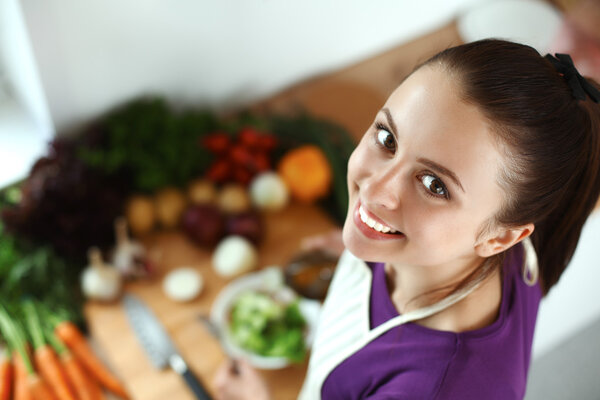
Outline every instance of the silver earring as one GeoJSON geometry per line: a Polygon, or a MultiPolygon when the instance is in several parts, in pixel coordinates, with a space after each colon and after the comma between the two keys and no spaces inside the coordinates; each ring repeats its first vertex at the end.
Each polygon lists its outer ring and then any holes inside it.
{"type": "Polygon", "coordinates": [[[525,258],[523,267],[522,272],[524,282],[529,286],[533,286],[537,283],[539,274],[538,261],[537,255],[534,247],[529,237],[527,237],[522,241],[524,250],[524,254],[525,258]]]}

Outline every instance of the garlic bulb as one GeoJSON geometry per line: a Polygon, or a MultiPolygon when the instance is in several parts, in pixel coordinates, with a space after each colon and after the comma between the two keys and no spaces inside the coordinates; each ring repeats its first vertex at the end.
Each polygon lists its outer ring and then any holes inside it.
{"type": "Polygon", "coordinates": [[[128,278],[147,277],[151,272],[151,267],[146,254],[146,250],[142,244],[130,238],[127,231],[127,221],[123,218],[118,218],[115,222],[116,247],[113,252],[112,259],[112,263],[122,275],[128,278]]]}
{"type": "Polygon", "coordinates": [[[99,249],[94,247],[90,249],[88,253],[89,265],[83,272],[81,276],[81,285],[83,294],[89,299],[103,301],[111,301],[116,299],[120,295],[122,283],[120,273],[113,266],[104,263],[99,249]]]}

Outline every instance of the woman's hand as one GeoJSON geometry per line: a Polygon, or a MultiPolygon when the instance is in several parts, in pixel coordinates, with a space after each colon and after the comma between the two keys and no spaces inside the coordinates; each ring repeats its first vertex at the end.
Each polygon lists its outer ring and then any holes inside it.
{"type": "Polygon", "coordinates": [[[301,244],[301,248],[306,251],[317,250],[322,250],[334,256],[339,257],[345,249],[342,238],[342,229],[336,229],[329,232],[322,234],[311,236],[304,239],[301,244]]]}
{"type": "Polygon", "coordinates": [[[270,400],[270,394],[266,383],[257,371],[244,360],[237,360],[235,369],[231,361],[225,361],[219,368],[214,378],[214,383],[216,390],[216,400],[270,400]]]}

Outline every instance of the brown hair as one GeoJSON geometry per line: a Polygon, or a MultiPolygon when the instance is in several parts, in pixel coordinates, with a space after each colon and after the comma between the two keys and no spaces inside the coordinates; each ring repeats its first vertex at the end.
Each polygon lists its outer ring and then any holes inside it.
{"type": "MultiPolygon", "coordinates": [[[[503,172],[500,183],[507,193],[503,207],[493,222],[509,227],[532,223],[536,226],[531,238],[538,255],[542,291],[546,294],[559,279],[574,253],[583,225],[594,206],[600,193],[600,106],[588,97],[583,101],[575,99],[566,81],[547,60],[531,47],[506,41],[489,39],[447,49],[427,60],[423,65],[445,69],[459,84],[462,98],[467,102],[475,105],[490,121],[506,150],[511,162],[503,172]]],[[[464,281],[459,286],[464,287],[464,281]]]]}

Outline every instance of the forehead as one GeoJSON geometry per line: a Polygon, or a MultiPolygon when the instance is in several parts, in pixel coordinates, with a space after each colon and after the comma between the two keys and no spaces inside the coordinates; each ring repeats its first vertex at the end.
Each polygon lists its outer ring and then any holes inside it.
{"type": "Polygon", "coordinates": [[[408,152],[416,158],[422,157],[430,159],[453,171],[460,179],[467,193],[476,191],[481,180],[497,180],[504,159],[501,155],[494,133],[489,122],[476,106],[463,101],[460,96],[460,88],[453,76],[440,68],[426,66],[416,71],[403,82],[391,95],[384,106],[388,108],[397,128],[399,145],[402,149],[404,143],[408,152]]]}

